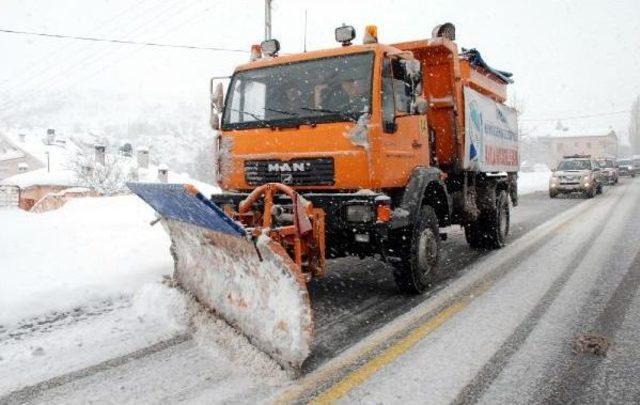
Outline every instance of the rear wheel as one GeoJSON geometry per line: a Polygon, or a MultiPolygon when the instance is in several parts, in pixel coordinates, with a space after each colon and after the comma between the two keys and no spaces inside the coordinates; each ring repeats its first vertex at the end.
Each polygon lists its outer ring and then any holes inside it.
{"type": "Polygon", "coordinates": [[[510,224],[510,216],[509,203],[507,197],[506,192],[500,191],[497,196],[496,203],[496,207],[494,211],[487,214],[486,223],[487,233],[486,244],[487,248],[494,249],[500,248],[504,246],[506,242],[506,238],[509,232],[510,224]]]}
{"type": "Polygon", "coordinates": [[[438,221],[435,211],[431,206],[423,206],[421,209],[412,233],[408,247],[409,253],[401,262],[396,264],[393,275],[397,285],[401,291],[417,294],[422,293],[428,288],[431,281],[436,274],[439,260],[440,246],[440,239],[438,221]]]}
{"type": "Polygon", "coordinates": [[[602,194],[603,190],[603,186],[602,184],[598,184],[596,188],[596,194],[602,194]]]}
{"type": "Polygon", "coordinates": [[[504,246],[509,232],[510,224],[510,212],[508,199],[505,191],[499,191],[496,198],[496,205],[494,209],[490,211],[483,211],[475,222],[465,226],[465,235],[467,242],[471,247],[475,248],[496,249],[504,246]]]}

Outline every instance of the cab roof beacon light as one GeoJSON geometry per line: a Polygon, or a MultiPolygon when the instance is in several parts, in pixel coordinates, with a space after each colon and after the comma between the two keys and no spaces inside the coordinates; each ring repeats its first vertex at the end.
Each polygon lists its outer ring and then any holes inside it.
{"type": "Polygon", "coordinates": [[[336,41],[342,43],[343,46],[347,46],[351,45],[351,41],[355,38],[356,34],[355,28],[353,26],[349,26],[342,23],[342,26],[335,28],[335,37],[336,41]]]}
{"type": "Polygon", "coordinates": [[[250,61],[254,61],[260,59],[262,56],[262,52],[261,45],[257,44],[251,45],[250,61]]]}
{"type": "Polygon", "coordinates": [[[378,41],[378,35],[377,26],[375,25],[369,25],[365,27],[365,33],[363,39],[363,44],[368,44],[377,43],[378,41]]]}

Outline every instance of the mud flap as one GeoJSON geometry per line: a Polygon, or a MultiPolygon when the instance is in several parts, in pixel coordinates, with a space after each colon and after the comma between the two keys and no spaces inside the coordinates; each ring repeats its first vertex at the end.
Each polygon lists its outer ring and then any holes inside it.
{"type": "Polygon", "coordinates": [[[294,263],[281,246],[267,237],[262,237],[255,243],[247,237],[244,228],[190,185],[129,183],[129,188],[158,212],[171,239],[171,251],[175,262],[174,278],[183,288],[191,293],[205,306],[218,314],[248,337],[253,344],[270,355],[284,367],[298,369],[310,352],[313,330],[312,313],[306,283],[298,272],[294,263]]]}

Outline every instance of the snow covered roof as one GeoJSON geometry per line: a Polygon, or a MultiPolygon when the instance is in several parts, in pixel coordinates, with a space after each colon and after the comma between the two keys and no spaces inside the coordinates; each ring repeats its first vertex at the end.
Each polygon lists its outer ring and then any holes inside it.
{"type": "Polygon", "coordinates": [[[590,128],[584,129],[578,129],[566,128],[563,130],[555,130],[548,136],[551,138],[562,138],[585,137],[602,137],[616,135],[614,130],[610,128],[606,129],[594,129],[590,128]]]}
{"type": "Polygon", "coordinates": [[[9,177],[1,181],[0,184],[7,185],[14,185],[23,188],[37,185],[66,186],[73,187],[79,185],[79,180],[76,174],[71,170],[53,170],[48,172],[46,168],[39,169],[19,174],[9,177]]]}
{"type": "Polygon", "coordinates": [[[55,170],[62,170],[67,168],[69,160],[73,158],[80,152],[80,148],[64,136],[56,133],[55,138],[53,143],[49,144],[45,143],[46,135],[46,131],[42,130],[36,130],[26,134],[23,141],[20,140],[20,132],[16,131],[9,131],[4,134],[11,144],[16,148],[29,154],[46,166],[49,159],[49,166],[52,172],[55,170]]]}
{"type": "Polygon", "coordinates": [[[24,153],[17,148],[13,146],[10,142],[1,135],[0,136],[0,162],[2,161],[11,160],[24,157],[24,153]]]}

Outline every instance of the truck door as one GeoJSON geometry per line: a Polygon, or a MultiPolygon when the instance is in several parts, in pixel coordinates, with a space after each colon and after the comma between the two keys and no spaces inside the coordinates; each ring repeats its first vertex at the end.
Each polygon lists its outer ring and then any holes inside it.
{"type": "Polygon", "coordinates": [[[411,108],[412,94],[412,85],[406,77],[403,66],[398,58],[385,58],[383,63],[382,82],[382,130],[383,166],[389,169],[382,172],[387,184],[397,182],[402,186],[415,166],[426,166],[429,160],[428,151],[428,132],[426,115],[413,114],[411,108]]]}

